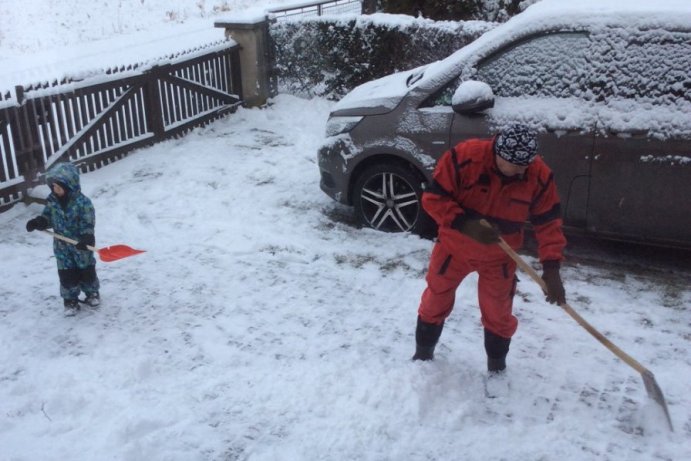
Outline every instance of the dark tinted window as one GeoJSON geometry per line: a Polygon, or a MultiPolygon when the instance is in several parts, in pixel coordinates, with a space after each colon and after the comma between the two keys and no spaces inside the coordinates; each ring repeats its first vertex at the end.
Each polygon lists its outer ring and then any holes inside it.
{"type": "Polygon", "coordinates": [[[452,97],[455,91],[463,80],[459,76],[450,82],[430,97],[421,105],[421,107],[444,106],[451,106],[452,102],[452,97]]]}

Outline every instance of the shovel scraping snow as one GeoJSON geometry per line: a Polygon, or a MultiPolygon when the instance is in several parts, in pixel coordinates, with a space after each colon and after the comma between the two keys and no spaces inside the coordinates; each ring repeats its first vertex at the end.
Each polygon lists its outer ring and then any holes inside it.
{"type": "MultiPolygon", "coordinates": [[[[647,395],[661,407],[666,418],[670,431],[673,431],[673,425],[664,396],[652,372],[645,367],[614,344],[585,320],[570,306],[566,303],[563,303],[559,306],[565,311],[585,329],[601,343],[623,361],[640,373],[646,389],[647,395]]],[[[547,293],[547,287],[544,281],[530,265],[519,255],[500,237],[499,245],[517,264],[523,270],[542,288],[543,292],[547,293]]]]}
{"type": "MultiPolygon", "coordinates": [[[[111,262],[131,256],[145,252],[144,250],[140,250],[134,249],[126,245],[119,244],[98,249],[92,246],[87,246],[88,249],[98,254],[101,261],[106,262],[111,262]]],[[[51,231],[45,230],[43,231],[57,239],[58,239],[74,245],[78,244],[79,242],[51,231]]]]}

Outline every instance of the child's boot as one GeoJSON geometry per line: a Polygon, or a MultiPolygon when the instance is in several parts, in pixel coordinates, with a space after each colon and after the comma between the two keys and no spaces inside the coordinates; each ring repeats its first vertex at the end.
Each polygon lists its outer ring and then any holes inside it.
{"type": "Polygon", "coordinates": [[[77,299],[64,299],[64,314],[66,317],[70,317],[76,315],[79,309],[79,304],[77,299]]]}
{"type": "Polygon", "coordinates": [[[85,303],[91,307],[96,307],[100,305],[100,296],[98,292],[93,292],[95,293],[90,293],[86,295],[85,303]]]}

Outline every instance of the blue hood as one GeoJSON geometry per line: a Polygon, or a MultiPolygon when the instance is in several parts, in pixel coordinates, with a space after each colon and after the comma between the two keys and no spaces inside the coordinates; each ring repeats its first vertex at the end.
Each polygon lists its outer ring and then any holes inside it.
{"type": "Polygon", "coordinates": [[[50,187],[50,184],[57,182],[64,186],[70,194],[71,193],[80,192],[80,187],[79,170],[74,164],[67,162],[55,164],[46,174],[45,177],[46,182],[50,187]]]}

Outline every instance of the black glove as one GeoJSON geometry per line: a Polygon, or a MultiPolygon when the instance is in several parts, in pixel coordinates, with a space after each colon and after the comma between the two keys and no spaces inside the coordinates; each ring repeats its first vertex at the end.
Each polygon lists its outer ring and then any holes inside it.
{"type": "Polygon", "coordinates": [[[476,241],[483,244],[491,244],[498,243],[500,239],[500,234],[495,228],[482,223],[482,219],[477,219],[469,218],[464,215],[459,215],[453,220],[452,227],[476,241]]]}
{"type": "Polygon", "coordinates": [[[92,234],[86,234],[82,236],[81,237],[76,245],[76,248],[80,250],[88,250],[87,245],[93,247],[95,244],[95,236],[92,234]]]}
{"type": "Polygon", "coordinates": [[[26,229],[29,233],[35,230],[45,230],[49,228],[49,223],[47,219],[43,216],[38,216],[31,219],[26,223],[26,229]]]}
{"type": "Polygon", "coordinates": [[[546,301],[552,304],[556,303],[560,305],[566,303],[565,294],[565,290],[560,275],[560,265],[559,261],[553,260],[543,262],[543,273],[542,278],[547,287],[546,301]]]}

